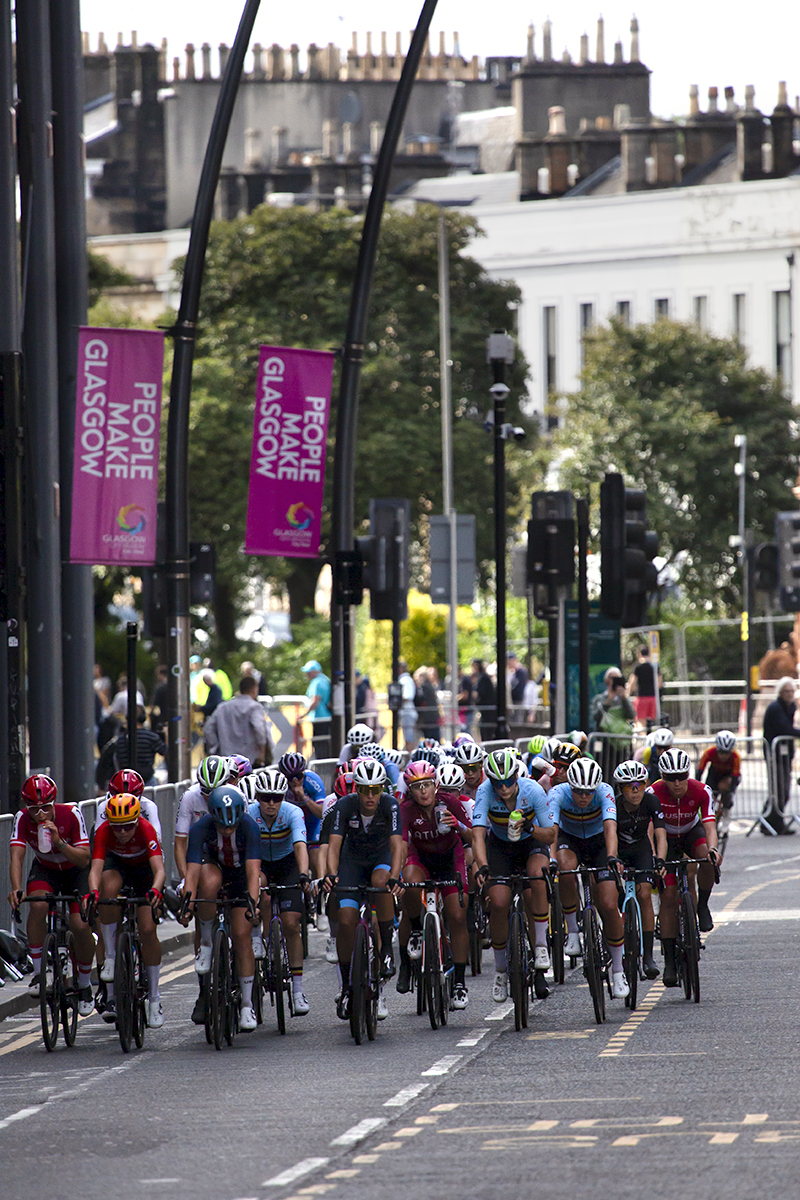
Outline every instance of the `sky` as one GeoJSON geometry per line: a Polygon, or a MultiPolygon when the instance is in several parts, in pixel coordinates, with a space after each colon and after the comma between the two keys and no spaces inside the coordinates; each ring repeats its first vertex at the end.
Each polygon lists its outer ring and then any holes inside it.
{"type": "MultiPolygon", "coordinates": [[[[527,24],[535,24],[537,56],[541,56],[543,22],[549,17],[553,24],[553,57],[560,57],[566,47],[577,61],[580,35],[587,31],[593,58],[597,17],[604,16],[606,59],[612,59],[615,40],[622,40],[625,60],[629,57],[631,17],[635,11],[640,25],[640,58],[651,70],[651,110],[660,117],[680,115],[687,111],[689,84],[698,84],[703,109],[709,86],[734,87],[737,101],[743,103],[745,84],[755,85],[757,107],[768,113],[776,103],[778,81],[787,81],[790,104],[800,91],[800,3],[775,4],[757,12],[741,0],[716,5],[707,0],[672,0],[670,4],[624,0],[571,1],[566,11],[507,0],[494,0],[489,22],[485,3],[440,0],[431,25],[433,50],[438,49],[438,30],[445,30],[448,53],[457,30],[463,57],[525,54],[527,24]]],[[[186,43],[232,44],[244,1],[222,4],[217,0],[81,0],[82,26],[95,49],[98,33],[103,32],[109,45],[115,44],[120,31],[126,44],[135,29],[140,44],[168,38],[168,59],[181,52],[186,43]]],[[[252,38],[266,46],[333,42],[346,51],[354,32],[359,33],[359,49],[364,52],[366,32],[373,32],[373,48],[379,48],[380,31],[387,31],[391,50],[397,30],[404,34],[404,50],[421,9],[421,0],[305,0],[285,8],[264,0],[252,38]]]]}

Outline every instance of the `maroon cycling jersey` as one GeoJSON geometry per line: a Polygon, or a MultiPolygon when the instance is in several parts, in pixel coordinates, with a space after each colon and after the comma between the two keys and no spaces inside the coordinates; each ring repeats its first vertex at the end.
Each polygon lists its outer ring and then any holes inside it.
{"type": "MultiPolygon", "coordinates": [[[[16,815],[9,845],[31,847],[37,860],[54,870],[75,870],[75,865],[59,850],[52,849],[48,852],[42,852],[38,847],[38,823],[24,807],[16,815]]],[[[58,830],[59,838],[72,847],[89,847],[89,839],[83,816],[78,808],[73,805],[58,803],[54,805],[53,822],[58,830]]]]}
{"type": "MultiPolygon", "coordinates": [[[[442,833],[438,830],[435,808],[428,817],[425,812],[414,800],[404,797],[400,803],[403,840],[418,853],[439,855],[448,853],[461,844],[458,828],[442,833]]],[[[444,804],[460,824],[468,829],[473,826],[465,803],[470,799],[463,795],[456,800],[437,798],[437,804],[444,804]]]]}
{"type": "Polygon", "coordinates": [[[697,822],[698,818],[704,822],[715,822],[712,792],[706,785],[695,779],[689,779],[686,794],[678,801],[671,796],[664,781],[660,779],[650,786],[661,804],[667,836],[674,837],[687,831],[697,822]]]}
{"type": "Polygon", "coordinates": [[[163,852],[155,828],[145,818],[140,817],[135,831],[130,840],[124,843],[118,841],[114,834],[114,826],[106,821],[96,828],[92,854],[93,860],[104,860],[108,854],[131,863],[142,863],[157,857],[163,857],[163,852]]]}

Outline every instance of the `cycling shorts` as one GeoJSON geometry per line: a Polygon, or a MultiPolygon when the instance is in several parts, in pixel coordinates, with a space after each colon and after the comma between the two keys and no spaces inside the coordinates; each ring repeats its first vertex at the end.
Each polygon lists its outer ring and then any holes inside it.
{"type": "Polygon", "coordinates": [[[69,913],[79,913],[80,907],[77,897],[85,895],[88,891],[89,867],[81,868],[74,867],[66,870],[56,869],[34,858],[29,871],[26,883],[26,894],[29,896],[38,892],[59,895],[74,893],[77,899],[69,905],[69,913]]]}
{"type": "Polygon", "coordinates": [[[719,794],[722,800],[724,808],[733,808],[733,796],[740,781],[740,777],[735,777],[730,774],[725,774],[720,772],[710,765],[704,781],[714,794],[719,794]],[[728,781],[730,786],[725,791],[720,793],[720,783],[728,781]]]}
{"type": "MultiPolygon", "coordinates": [[[[697,857],[697,851],[707,844],[706,832],[703,823],[699,820],[681,834],[675,836],[668,835],[667,859],[679,859],[685,854],[689,857],[697,857]]],[[[665,886],[675,886],[677,882],[677,875],[669,871],[665,877],[665,886]]]]}
{"type": "Polygon", "coordinates": [[[653,871],[653,855],[652,846],[649,839],[645,837],[631,843],[620,842],[618,848],[618,856],[621,862],[637,871],[653,871]]]}
{"type": "MultiPolygon", "coordinates": [[[[456,873],[460,874],[462,882],[462,890],[467,891],[467,875],[463,844],[458,846],[443,854],[426,854],[415,848],[410,848],[407,857],[406,866],[415,866],[425,872],[426,878],[434,880],[452,880],[456,878],[456,873]]],[[[450,886],[441,889],[441,894],[445,896],[458,893],[457,886],[450,886]]]]}
{"type": "Polygon", "coordinates": [[[608,858],[604,834],[600,833],[586,838],[576,838],[560,830],[558,841],[558,850],[566,850],[572,852],[576,857],[579,865],[597,868],[597,881],[612,879],[612,874],[608,867],[608,858]]]}
{"type": "Polygon", "coordinates": [[[261,860],[261,870],[268,885],[283,886],[297,885],[291,892],[279,893],[278,902],[280,912],[292,912],[301,913],[304,908],[304,900],[302,890],[299,885],[300,872],[294,853],[274,861],[261,860]]]}
{"type": "MultiPolygon", "coordinates": [[[[371,886],[373,871],[384,870],[391,872],[389,845],[377,847],[376,851],[368,858],[353,858],[347,855],[344,847],[340,859],[338,877],[338,886],[342,888],[371,886]]],[[[339,896],[339,908],[359,908],[359,898],[345,893],[339,896]]]]}
{"type": "Polygon", "coordinates": [[[132,889],[134,896],[144,896],[153,886],[154,875],[150,859],[137,862],[124,859],[110,853],[104,860],[103,871],[115,870],[122,876],[122,886],[132,889]]]}
{"type": "Polygon", "coordinates": [[[535,855],[543,855],[549,863],[549,850],[532,839],[527,839],[516,842],[501,840],[490,833],[487,843],[487,858],[490,874],[490,887],[492,878],[528,874],[528,861],[535,855]]]}

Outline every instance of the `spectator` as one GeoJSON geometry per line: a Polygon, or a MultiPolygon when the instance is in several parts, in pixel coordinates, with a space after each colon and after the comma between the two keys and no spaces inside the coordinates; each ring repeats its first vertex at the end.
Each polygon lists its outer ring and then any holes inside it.
{"type": "Polygon", "coordinates": [[[605,672],[604,679],[606,690],[593,698],[591,709],[592,729],[607,735],[601,748],[600,761],[604,780],[610,778],[619,763],[630,757],[631,753],[630,735],[635,717],[633,706],[625,693],[625,680],[619,668],[611,667],[605,672]]]}
{"type": "Polygon", "coordinates": [[[462,732],[467,732],[471,734],[475,716],[474,705],[473,680],[470,673],[466,671],[460,678],[457,700],[460,727],[462,732]]]}
{"type": "MultiPolygon", "coordinates": [[[[775,765],[774,779],[775,793],[768,801],[764,811],[766,822],[780,835],[790,835],[795,833],[791,823],[785,821],[783,815],[789,798],[794,750],[794,741],[781,741],[774,747],[775,739],[792,739],[800,737],[800,731],[794,727],[795,703],[797,680],[785,675],[777,682],[775,699],[766,707],[763,722],[763,736],[765,743],[765,756],[773,753],[775,765]]],[[[768,835],[762,821],[760,825],[761,832],[768,835]]]]}
{"type": "Polygon", "coordinates": [[[150,724],[151,729],[163,737],[168,705],[168,668],[164,665],[159,665],[156,670],[156,682],[151,703],[150,724]]]}
{"type": "Polygon", "coordinates": [[[204,725],[205,754],[220,754],[226,756],[238,754],[249,758],[253,766],[268,765],[272,762],[272,750],[264,709],[256,698],[258,684],[253,676],[241,678],[238,695],[219,704],[204,725]]]}
{"type": "Polygon", "coordinates": [[[478,659],[473,659],[472,664],[473,693],[479,717],[480,736],[482,740],[493,740],[496,730],[496,691],[494,683],[485,668],[483,661],[478,659]]]}
{"type": "Polygon", "coordinates": [[[656,684],[660,690],[663,683],[660,673],[657,675],[654,667],[650,660],[650,651],[648,645],[640,645],[637,651],[638,660],[630,675],[628,682],[628,693],[632,698],[637,721],[649,731],[657,720],[656,684]]]}
{"type": "Polygon", "coordinates": [[[440,735],[440,717],[437,694],[427,667],[421,666],[414,674],[414,680],[416,685],[415,704],[418,711],[420,728],[423,737],[439,739],[440,735]]]}
{"type": "Polygon", "coordinates": [[[256,668],[251,661],[246,661],[241,664],[240,677],[253,676],[258,682],[258,694],[259,696],[268,694],[265,675],[256,668]]]}
{"type": "Polygon", "coordinates": [[[524,719],[526,723],[534,723],[536,718],[536,712],[539,702],[539,686],[532,676],[528,678],[524,688],[522,698],[522,704],[524,712],[524,719]]]}
{"type": "Polygon", "coordinates": [[[410,749],[413,745],[415,740],[417,719],[417,712],[415,704],[416,690],[416,685],[412,676],[409,671],[408,663],[400,658],[398,662],[398,681],[402,689],[402,698],[399,716],[406,749],[410,749]]]}
{"type": "Polygon", "coordinates": [[[507,654],[507,664],[506,679],[509,698],[512,711],[512,719],[519,719],[519,713],[512,710],[520,710],[524,703],[524,691],[529,678],[528,673],[514,652],[510,650],[507,654]]]}
{"type": "MultiPolygon", "coordinates": [[[[140,706],[137,713],[136,755],[134,768],[142,777],[148,787],[157,783],[154,768],[156,754],[164,756],[166,752],[166,745],[161,735],[145,727],[146,715],[144,707],[140,706]]],[[[130,765],[128,738],[127,730],[122,729],[115,738],[104,747],[96,767],[96,782],[101,791],[106,791],[111,774],[130,765]]]]}
{"type": "Polygon", "coordinates": [[[221,687],[216,681],[214,672],[210,669],[205,669],[202,674],[203,682],[208,686],[208,693],[204,703],[196,706],[197,710],[203,714],[204,719],[208,719],[219,705],[223,702],[223,693],[221,687]]]}
{"type": "Polygon", "coordinates": [[[104,674],[101,665],[95,662],[93,674],[93,685],[95,692],[99,695],[103,708],[107,708],[111,700],[112,686],[110,678],[104,674]]]}
{"type": "Polygon", "coordinates": [[[317,758],[331,757],[331,681],[324,675],[320,662],[310,659],[302,668],[302,672],[307,675],[309,682],[306,692],[308,704],[305,713],[299,714],[298,720],[310,718],[313,724],[312,744],[317,758]]]}

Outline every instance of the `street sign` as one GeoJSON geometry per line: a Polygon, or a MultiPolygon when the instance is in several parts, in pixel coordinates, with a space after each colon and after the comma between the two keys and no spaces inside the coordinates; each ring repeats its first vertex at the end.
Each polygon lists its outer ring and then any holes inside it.
{"type": "MultiPolygon", "coordinates": [[[[599,603],[591,602],[589,617],[589,659],[590,699],[606,689],[602,677],[609,666],[620,667],[620,622],[601,615],[599,603]]],[[[566,729],[577,728],[580,722],[580,684],[578,603],[570,600],[566,602],[565,657],[566,699],[566,729]]]]}
{"type": "MultiPolygon", "coordinates": [[[[431,575],[430,594],[433,604],[450,605],[450,518],[446,516],[431,516],[430,521],[430,557],[431,575]]],[[[475,516],[471,514],[458,514],[456,518],[457,584],[457,604],[471,605],[474,601],[476,569],[475,530],[475,516]]]]}

